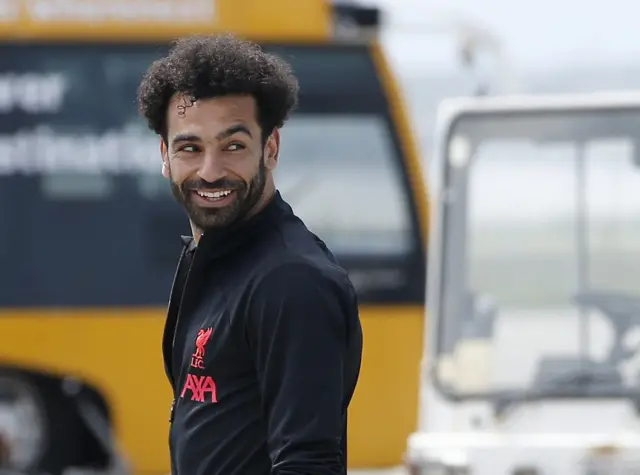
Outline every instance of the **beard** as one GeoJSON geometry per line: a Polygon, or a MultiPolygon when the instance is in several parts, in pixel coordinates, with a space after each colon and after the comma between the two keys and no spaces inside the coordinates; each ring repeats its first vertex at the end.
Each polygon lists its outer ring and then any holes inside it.
{"type": "Polygon", "coordinates": [[[266,185],[266,169],[263,155],[260,160],[258,170],[249,183],[243,180],[237,180],[221,179],[214,182],[208,182],[204,180],[186,180],[181,184],[176,183],[170,175],[171,190],[174,197],[184,208],[190,220],[194,226],[202,231],[226,228],[245,219],[261,199],[266,185]],[[219,208],[210,208],[202,207],[193,202],[193,190],[200,190],[206,191],[212,189],[226,189],[233,190],[235,197],[229,205],[219,208]]]}

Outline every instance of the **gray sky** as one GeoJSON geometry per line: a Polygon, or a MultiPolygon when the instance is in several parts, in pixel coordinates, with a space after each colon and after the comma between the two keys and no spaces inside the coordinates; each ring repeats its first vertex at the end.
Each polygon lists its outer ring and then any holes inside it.
{"type": "Polygon", "coordinates": [[[640,88],[640,2],[627,0],[359,0],[363,3],[377,4],[385,10],[387,27],[383,34],[383,41],[393,68],[401,82],[424,149],[430,150],[436,105],[445,97],[472,94],[478,83],[490,83],[493,93],[508,92],[501,87],[507,70],[512,80],[510,90],[514,92],[571,92],[607,89],[640,88]],[[452,18],[461,18],[487,30],[499,38],[506,55],[506,69],[495,62],[496,55],[489,54],[481,58],[480,67],[472,73],[462,70],[457,53],[456,35],[450,26],[452,18]]]}
{"type": "Polygon", "coordinates": [[[429,68],[448,68],[452,63],[452,41],[443,34],[417,36],[409,34],[398,34],[400,24],[415,24],[428,25],[433,22],[442,24],[448,14],[461,15],[474,20],[488,28],[502,39],[514,66],[519,70],[540,69],[551,69],[569,64],[599,64],[640,61],[640,3],[629,0],[539,0],[533,1],[497,0],[370,0],[388,9],[393,32],[386,36],[386,45],[393,51],[402,67],[414,67],[417,63],[429,68]]]}

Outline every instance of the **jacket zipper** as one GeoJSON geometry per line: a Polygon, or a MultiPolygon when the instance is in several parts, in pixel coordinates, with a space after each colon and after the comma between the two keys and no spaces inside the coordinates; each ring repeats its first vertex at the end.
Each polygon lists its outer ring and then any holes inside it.
{"type": "MultiPolygon", "coordinates": [[[[170,454],[173,454],[173,441],[172,439],[173,425],[177,403],[178,395],[178,391],[175,382],[175,376],[173,373],[173,352],[175,345],[177,333],[181,315],[183,312],[183,306],[187,292],[189,282],[194,264],[197,258],[198,248],[197,246],[190,261],[185,278],[181,295],[172,338],[170,364],[173,393],[173,400],[171,405],[169,421],[170,421],[169,440],[169,446],[170,454]]],[[[171,463],[172,475],[178,475],[174,456],[171,456],[171,463]]],[[[178,263],[181,264],[182,258],[178,263]]],[[[185,250],[184,256],[188,250],[185,250]]]]}
{"type": "MultiPolygon", "coordinates": [[[[171,347],[172,352],[171,357],[171,362],[173,365],[173,350],[175,346],[176,338],[181,315],[183,313],[183,309],[185,298],[189,284],[189,281],[191,274],[192,269],[197,257],[198,248],[196,248],[193,256],[190,261],[185,278],[184,284],[179,303],[178,312],[176,318],[171,347]]],[[[177,392],[174,383],[174,400],[176,397],[177,392]]],[[[176,375],[173,375],[173,366],[172,368],[172,381],[176,375]]]]}
{"type": "MultiPolygon", "coordinates": [[[[186,244],[182,249],[174,275],[170,292],[170,299],[173,295],[176,289],[176,284],[180,273],[180,269],[184,260],[184,258],[188,251],[186,244]]],[[[169,355],[164,355],[164,362],[166,365],[166,357],[168,356],[169,363],[167,366],[167,370],[174,395],[175,397],[175,388],[174,377],[172,367],[172,360],[173,356],[171,352],[169,355]]],[[[173,345],[175,341],[175,333],[177,325],[177,316],[173,326],[172,345],[171,349],[173,349],[173,345]]],[[[167,318],[171,309],[172,300],[170,300],[167,309],[167,318]]],[[[166,351],[165,344],[163,337],[163,353],[166,351]]]]}
{"type": "MultiPolygon", "coordinates": [[[[175,345],[177,329],[183,301],[191,266],[193,263],[193,258],[184,281],[175,323],[173,329],[171,352],[169,355],[169,361],[168,368],[170,375],[170,381],[172,388],[173,397],[170,409],[169,422],[169,448],[171,463],[171,475],[177,475],[177,468],[173,451],[173,426],[177,401],[177,393],[175,380],[175,376],[173,370],[173,350],[175,345]]],[[[188,252],[188,246],[185,246],[180,256],[171,289],[170,296],[174,292],[177,279],[180,273],[180,269],[185,257],[188,252]]]]}

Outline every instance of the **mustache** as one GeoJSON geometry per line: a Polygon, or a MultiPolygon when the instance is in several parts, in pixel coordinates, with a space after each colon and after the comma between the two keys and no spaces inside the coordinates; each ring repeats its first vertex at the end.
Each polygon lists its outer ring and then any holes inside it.
{"type": "Polygon", "coordinates": [[[200,178],[199,180],[189,180],[184,182],[181,189],[192,191],[192,190],[211,189],[226,189],[237,190],[242,189],[246,186],[244,182],[235,180],[224,179],[220,179],[213,182],[209,182],[200,178]]]}

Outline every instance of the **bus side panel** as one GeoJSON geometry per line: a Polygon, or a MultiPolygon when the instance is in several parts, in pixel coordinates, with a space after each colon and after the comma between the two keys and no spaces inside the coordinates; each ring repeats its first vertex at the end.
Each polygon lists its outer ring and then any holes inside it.
{"type": "MultiPolygon", "coordinates": [[[[164,321],[164,310],[134,310],[108,311],[86,310],[88,311],[28,312],[6,313],[0,316],[0,334],[12,336],[3,341],[1,357],[5,363],[55,374],[76,376],[96,388],[105,398],[113,414],[116,434],[136,472],[159,473],[169,470],[167,439],[171,390],[164,374],[160,345],[164,321]],[[77,313],[93,313],[93,318],[78,318],[77,313]]],[[[423,311],[421,307],[362,307],[361,314],[365,338],[362,373],[349,413],[349,467],[389,466],[400,463],[408,434],[416,429],[415,410],[417,406],[423,311]]]]}
{"type": "Polygon", "coordinates": [[[361,315],[364,337],[363,364],[358,385],[349,411],[348,460],[350,468],[391,466],[400,464],[405,450],[407,437],[417,428],[416,410],[418,403],[424,317],[424,309],[420,306],[394,307],[378,307],[362,306],[361,315]]]}
{"type": "Polygon", "coordinates": [[[171,389],[164,371],[161,348],[165,309],[140,311],[127,309],[108,311],[89,309],[83,311],[63,309],[58,311],[44,310],[0,314],[0,335],[11,336],[3,339],[0,353],[2,363],[62,376],[74,376],[96,389],[106,400],[112,414],[117,440],[135,472],[165,473],[169,471],[168,435],[170,406],[172,399],[171,389]],[[92,318],[81,318],[80,313],[92,318]]]}

